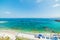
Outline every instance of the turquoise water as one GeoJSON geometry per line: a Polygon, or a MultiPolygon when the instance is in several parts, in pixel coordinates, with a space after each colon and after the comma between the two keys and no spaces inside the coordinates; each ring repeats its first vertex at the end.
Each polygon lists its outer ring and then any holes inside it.
{"type": "Polygon", "coordinates": [[[34,31],[39,32],[60,32],[60,22],[57,22],[53,20],[55,19],[43,18],[0,18],[0,29],[9,28],[7,29],[12,29],[19,30],[27,32],[36,32],[34,31]]]}

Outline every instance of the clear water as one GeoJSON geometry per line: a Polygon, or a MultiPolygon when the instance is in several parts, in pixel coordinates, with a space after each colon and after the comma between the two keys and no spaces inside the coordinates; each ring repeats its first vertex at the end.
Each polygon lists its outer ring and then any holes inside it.
{"type": "Polygon", "coordinates": [[[0,30],[2,27],[2,29],[6,28],[10,29],[14,29],[23,31],[27,32],[25,31],[32,32],[60,32],[60,22],[57,22],[53,20],[55,19],[43,18],[0,18],[0,30]]]}

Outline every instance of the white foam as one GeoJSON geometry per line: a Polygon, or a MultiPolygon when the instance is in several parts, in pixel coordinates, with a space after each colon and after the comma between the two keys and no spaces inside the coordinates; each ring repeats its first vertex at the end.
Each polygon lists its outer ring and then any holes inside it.
{"type": "Polygon", "coordinates": [[[9,21],[0,21],[0,25],[2,23],[7,23],[9,21]]]}

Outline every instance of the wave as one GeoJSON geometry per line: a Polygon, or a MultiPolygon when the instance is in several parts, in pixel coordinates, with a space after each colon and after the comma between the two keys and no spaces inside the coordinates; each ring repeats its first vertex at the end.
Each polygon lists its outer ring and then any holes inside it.
{"type": "Polygon", "coordinates": [[[0,25],[2,23],[7,23],[9,21],[0,21],[0,25]]]}

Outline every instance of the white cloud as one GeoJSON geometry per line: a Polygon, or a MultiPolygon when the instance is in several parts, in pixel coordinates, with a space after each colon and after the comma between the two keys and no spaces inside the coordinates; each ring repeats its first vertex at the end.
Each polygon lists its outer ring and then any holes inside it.
{"type": "Polygon", "coordinates": [[[7,14],[11,14],[11,12],[7,11],[3,13],[7,14]]]}
{"type": "Polygon", "coordinates": [[[56,4],[54,5],[52,6],[54,7],[60,7],[60,4],[56,4]]]}
{"type": "Polygon", "coordinates": [[[55,0],[57,2],[60,0],[55,0]]]}
{"type": "Polygon", "coordinates": [[[36,0],[37,3],[39,3],[43,0],[36,0]]]}

